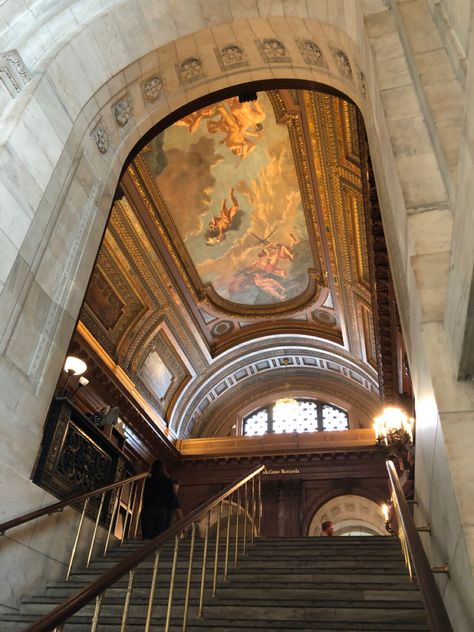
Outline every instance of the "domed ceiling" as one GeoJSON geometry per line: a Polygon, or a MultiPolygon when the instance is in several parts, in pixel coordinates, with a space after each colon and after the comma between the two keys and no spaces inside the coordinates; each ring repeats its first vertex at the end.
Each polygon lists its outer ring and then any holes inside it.
{"type": "Polygon", "coordinates": [[[376,383],[376,339],[372,308],[372,293],[363,187],[359,113],[354,105],[338,97],[313,91],[284,89],[259,92],[254,100],[233,97],[211,103],[181,118],[150,140],[132,160],[123,175],[80,316],[77,338],[120,370],[146,404],[165,420],[171,419],[175,405],[192,381],[194,390],[212,374],[212,365],[225,352],[237,357],[242,344],[251,355],[252,343],[276,335],[294,336],[294,350],[303,336],[306,345],[323,340],[336,346],[376,383]]]}

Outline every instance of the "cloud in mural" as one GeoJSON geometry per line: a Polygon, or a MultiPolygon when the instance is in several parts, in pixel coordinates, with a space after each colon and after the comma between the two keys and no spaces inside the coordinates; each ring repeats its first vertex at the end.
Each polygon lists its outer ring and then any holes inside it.
{"type": "Polygon", "coordinates": [[[214,139],[202,136],[196,143],[192,144],[187,152],[175,147],[166,150],[167,165],[156,179],[159,188],[169,208],[174,209],[179,209],[179,213],[174,213],[174,219],[180,232],[184,239],[203,230],[203,216],[207,213],[210,203],[210,194],[215,184],[215,180],[211,172],[212,168],[223,160],[222,154],[216,153],[214,139]]]}
{"type": "MultiPolygon", "coordinates": [[[[231,300],[240,298],[242,294],[260,296],[259,300],[263,301],[262,295],[266,296],[269,303],[287,299],[303,290],[306,283],[297,283],[303,287],[293,287],[295,273],[304,272],[294,270],[290,273],[294,259],[294,249],[300,240],[298,233],[306,235],[304,224],[300,227],[302,216],[300,209],[301,200],[295,170],[287,168],[288,157],[286,145],[281,143],[270,148],[268,155],[268,162],[260,170],[256,178],[249,182],[239,181],[236,187],[240,195],[247,199],[247,206],[252,209],[249,226],[222,257],[208,259],[199,264],[198,270],[202,278],[210,279],[218,293],[231,300]]],[[[308,260],[308,267],[312,264],[308,260]]]]}

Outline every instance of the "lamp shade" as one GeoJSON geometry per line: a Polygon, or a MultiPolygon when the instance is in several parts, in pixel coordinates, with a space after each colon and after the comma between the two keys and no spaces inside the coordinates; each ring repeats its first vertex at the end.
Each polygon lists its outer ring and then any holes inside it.
{"type": "Polygon", "coordinates": [[[72,356],[68,356],[65,361],[64,370],[69,374],[80,375],[84,373],[87,368],[87,364],[79,358],[72,356]]]}

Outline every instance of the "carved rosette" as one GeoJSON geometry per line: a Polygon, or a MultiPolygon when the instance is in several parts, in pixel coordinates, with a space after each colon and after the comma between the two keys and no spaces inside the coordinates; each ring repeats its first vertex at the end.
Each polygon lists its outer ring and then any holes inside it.
{"type": "Polygon", "coordinates": [[[295,40],[302,56],[302,57],[306,64],[320,67],[327,68],[327,65],[320,47],[313,41],[308,39],[299,39],[295,39],[295,40]]]}
{"type": "Polygon", "coordinates": [[[116,122],[119,127],[123,127],[127,124],[130,119],[132,115],[133,109],[131,99],[129,94],[125,94],[123,97],[113,104],[112,109],[116,122]]]}
{"type": "Polygon", "coordinates": [[[110,146],[110,139],[107,131],[101,122],[94,129],[92,133],[92,137],[100,153],[106,154],[110,146]]]}
{"type": "Polygon", "coordinates": [[[154,75],[144,81],[143,86],[143,90],[144,96],[146,101],[151,102],[156,101],[159,97],[161,93],[163,88],[163,84],[162,79],[160,75],[154,75]]]}
{"type": "Polygon", "coordinates": [[[261,40],[257,40],[256,43],[263,60],[267,63],[291,63],[291,59],[288,54],[286,48],[282,42],[274,38],[266,38],[261,40]]]}
{"type": "Polygon", "coordinates": [[[231,43],[219,49],[215,48],[215,53],[222,71],[224,72],[227,70],[247,65],[248,64],[247,57],[243,49],[239,44],[231,43]]]}
{"type": "Polygon", "coordinates": [[[192,56],[187,58],[181,62],[177,68],[178,75],[182,84],[186,84],[194,82],[205,78],[204,68],[202,62],[200,58],[196,56],[192,56]]]}
{"type": "Polygon", "coordinates": [[[348,57],[346,53],[342,49],[336,48],[331,48],[332,53],[334,57],[338,70],[342,76],[348,79],[353,80],[353,75],[352,68],[348,57]]]}

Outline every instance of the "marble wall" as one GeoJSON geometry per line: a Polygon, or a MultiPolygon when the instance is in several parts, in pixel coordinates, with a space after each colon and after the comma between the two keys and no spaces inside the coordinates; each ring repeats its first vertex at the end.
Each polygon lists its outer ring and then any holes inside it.
{"type": "MultiPolygon", "coordinates": [[[[474,550],[473,497],[474,474],[466,452],[473,439],[474,390],[471,382],[458,382],[458,368],[466,341],[472,269],[473,188],[469,181],[472,163],[472,85],[467,62],[457,64],[439,17],[439,3],[428,0],[332,0],[317,2],[248,0],[237,2],[158,0],[56,0],[8,0],[0,5],[0,49],[11,74],[0,74],[0,429],[0,469],[12,483],[1,494],[12,501],[3,519],[41,503],[29,479],[41,438],[43,421],[83,297],[122,164],[135,143],[166,114],[204,94],[245,81],[295,77],[329,84],[350,96],[361,109],[366,122],[400,311],[409,353],[418,409],[417,482],[420,518],[432,525],[432,539],[426,543],[433,563],[449,561],[452,577],[441,586],[457,631],[471,630],[474,550]],[[218,52],[228,43],[238,43],[244,52],[246,65],[226,69],[218,52]],[[286,61],[263,59],[258,42],[273,38],[285,44],[286,61]],[[306,61],[298,42],[309,39],[320,46],[328,68],[306,61]],[[201,67],[194,75],[179,71],[188,58],[198,58],[201,67]],[[130,104],[124,115],[118,119],[116,105],[123,100],[130,104]],[[343,56],[333,51],[343,51],[350,65],[350,74],[343,56]]],[[[442,4],[463,50],[472,34],[467,2],[445,0],[442,4]]]]}

